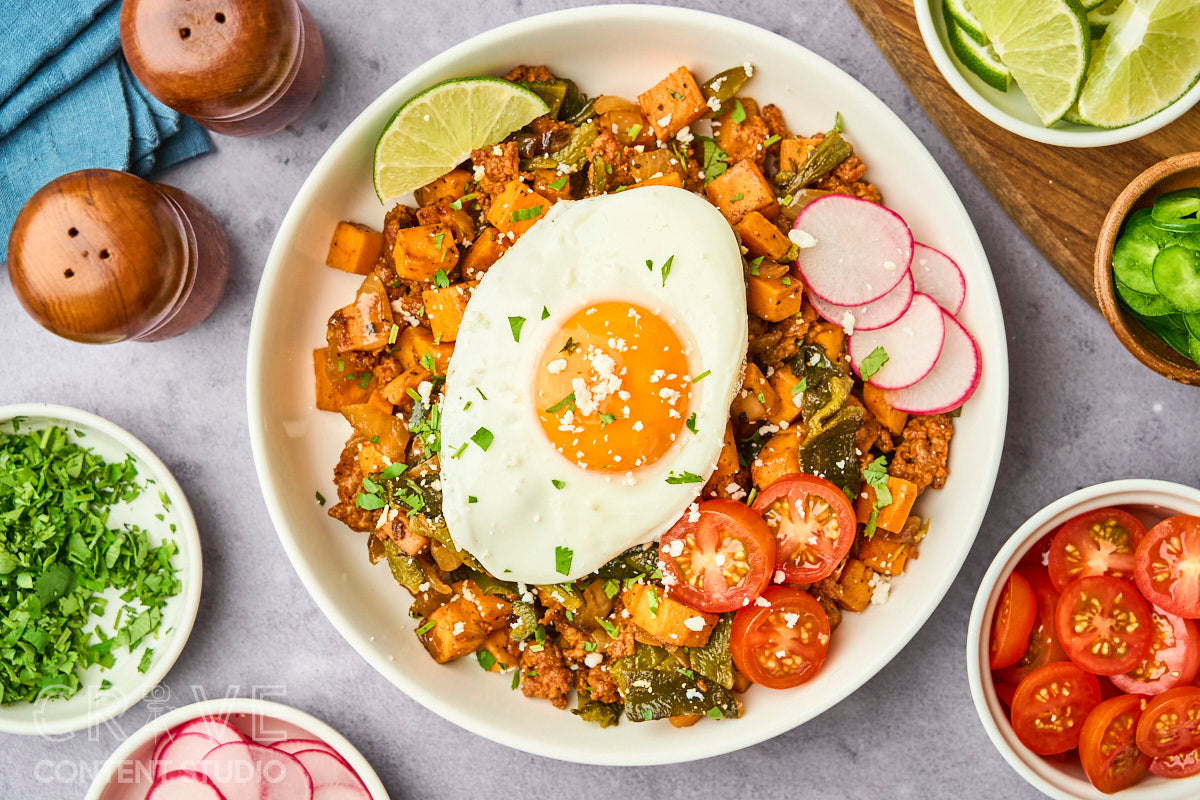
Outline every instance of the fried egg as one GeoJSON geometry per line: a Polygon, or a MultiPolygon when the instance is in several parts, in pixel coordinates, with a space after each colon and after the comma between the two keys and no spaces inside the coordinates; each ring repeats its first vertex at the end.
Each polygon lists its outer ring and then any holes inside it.
{"type": "Polygon", "coordinates": [[[692,192],[670,187],[647,187],[554,205],[482,278],[464,314],[446,379],[441,421],[443,511],[451,538],[497,577],[532,584],[556,583],[585,576],[630,547],[657,538],[689,510],[715,466],[747,347],[747,321],[742,259],[733,231],[716,208],[692,192]]]}

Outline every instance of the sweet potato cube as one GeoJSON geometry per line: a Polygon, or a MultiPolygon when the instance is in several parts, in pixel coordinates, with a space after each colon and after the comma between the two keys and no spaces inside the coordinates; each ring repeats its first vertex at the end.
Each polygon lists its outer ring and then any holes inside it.
{"type": "Polygon", "coordinates": [[[774,277],[762,274],[749,276],[747,280],[747,304],[750,311],[756,316],[769,322],[778,322],[796,314],[801,310],[804,298],[803,283],[798,279],[786,274],[774,277]]]}
{"type": "Polygon", "coordinates": [[[780,209],[771,186],[762,172],[752,161],[744,160],[734,164],[704,187],[707,198],[718,208],[731,224],[736,226],[751,211],[760,211],[768,218],[776,216],[780,209]]]}
{"type": "Polygon", "coordinates": [[[354,274],[365,275],[369,274],[379,261],[383,246],[383,234],[365,225],[347,221],[337,222],[326,260],[326,266],[354,274]]]}
{"type": "Polygon", "coordinates": [[[780,401],[777,392],[765,378],[760,368],[754,362],[748,362],[745,368],[742,385],[731,405],[731,414],[735,419],[740,417],[751,424],[765,419],[778,411],[780,401]]]}
{"type": "Polygon", "coordinates": [[[315,403],[318,410],[338,412],[342,407],[366,402],[371,394],[370,383],[364,388],[355,377],[347,374],[343,377],[330,377],[337,374],[328,368],[329,348],[321,348],[313,350],[313,356],[315,387],[315,403]]]}
{"type": "Polygon", "coordinates": [[[455,342],[468,302],[476,282],[455,284],[444,288],[427,289],[422,292],[422,298],[435,340],[442,342],[455,342]]]}
{"type": "Polygon", "coordinates": [[[431,330],[420,326],[405,328],[398,336],[397,347],[401,365],[407,370],[423,369],[439,376],[444,376],[454,349],[453,343],[443,342],[435,344],[435,337],[431,330]]]}
{"type": "Polygon", "coordinates": [[[788,365],[781,365],[771,375],[769,380],[779,399],[777,410],[768,416],[768,421],[774,424],[791,423],[800,415],[801,410],[799,405],[802,395],[801,381],[788,365]]]}
{"type": "MultiPolygon", "coordinates": [[[[718,456],[716,467],[706,487],[707,491],[720,497],[730,497],[727,488],[729,484],[737,481],[740,470],[740,465],[733,428],[731,422],[727,420],[723,440],[722,448],[718,456]]],[[[744,490],[749,487],[738,487],[744,490]]]]}
{"type": "Polygon", "coordinates": [[[669,141],[681,130],[706,114],[710,110],[699,86],[691,72],[685,66],[681,66],[660,82],[639,96],[638,101],[644,115],[649,122],[657,138],[662,141],[669,141]]]}
{"type": "Polygon", "coordinates": [[[824,350],[828,358],[836,364],[843,358],[846,335],[844,329],[839,325],[826,321],[819,321],[812,324],[805,336],[806,342],[818,345],[824,350]]]}
{"type": "MultiPolygon", "coordinates": [[[[887,485],[892,497],[892,503],[879,509],[876,526],[884,530],[899,533],[904,527],[919,492],[917,485],[900,477],[888,476],[887,485]]],[[[855,505],[856,516],[859,522],[863,524],[867,522],[874,507],[876,492],[873,487],[864,484],[855,505]]]]}
{"type": "Polygon", "coordinates": [[[329,319],[327,336],[334,341],[339,352],[356,351],[377,352],[388,345],[393,321],[392,310],[382,280],[373,272],[362,283],[353,302],[334,312],[329,319]]]}
{"type": "Polygon", "coordinates": [[[415,195],[417,203],[421,206],[431,206],[443,201],[449,203],[458,201],[467,194],[467,187],[472,179],[471,173],[464,169],[456,169],[416,190],[415,195]]]}
{"type": "Polygon", "coordinates": [[[476,239],[469,247],[461,260],[461,271],[463,278],[469,281],[478,280],[503,254],[510,243],[507,237],[500,236],[496,228],[489,226],[481,229],[476,239]]]}
{"type": "Polygon", "coordinates": [[[779,169],[783,172],[794,172],[799,170],[807,161],[812,152],[820,142],[815,139],[793,138],[785,138],[780,143],[780,151],[779,155],[780,161],[779,169]]]}
{"type": "Polygon", "coordinates": [[[459,209],[455,209],[448,203],[444,201],[419,209],[416,214],[419,225],[439,225],[453,232],[456,244],[463,243],[468,243],[475,238],[475,223],[473,217],[466,211],[459,209]]]}
{"type": "Polygon", "coordinates": [[[791,248],[791,242],[778,227],[758,211],[753,211],[744,216],[741,222],[737,223],[736,230],[751,257],[762,257],[774,261],[781,261],[791,248]]]}
{"type": "Polygon", "coordinates": [[[487,668],[489,672],[500,672],[514,668],[517,664],[517,659],[508,651],[509,638],[508,633],[502,629],[489,634],[479,651],[481,653],[485,651],[492,655],[493,663],[487,668]]]}
{"type": "Polygon", "coordinates": [[[648,178],[630,186],[629,188],[639,188],[649,186],[668,186],[678,188],[682,188],[683,182],[681,175],[677,172],[669,172],[656,177],[648,178]]]}
{"type": "Polygon", "coordinates": [[[534,181],[534,192],[545,198],[552,204],[560,200],[571,200],[570,175],[559,173],[557,169],[539,169],[533,171],[534,181]]]}
{"type": "Polygon", "coordinates": [[[428,621],[434,626],[419,636],[426,649],[437,663],[445,663],[472,653],[483,644],[490,632],[489,628],[471,604],[466,602],[460,597],[439,607],[429,615],[428,621]]]}
{"type": "Polygon", "coordinates": [[[659,642],[669,646],[703,647],[720,617],[716,615],[696,610],[665,595],[662,589],[636,583],[622,593],[622,601],[630,613],[633,623],[659,642]]]}
{"type": "Polygon", "coordinates": [[[544,197],[534,192],[519,180],[513,180],[506,184],[503,190],[493,200],[487,214],[487,220],[498,229],[501,234],[513,233],[513,239],[517,238],[536,223],[549,209],[551,202],[544,197]]]}
{"type": "Polygon", "coordinates": [[[892,577],[902,574],[907,561],[911,545],[907,543],[899,542],[885,537],[885,532],[879,532],[873,538],[861,540],[858,558],[874,571],[892,577]]]}
{"type": "Polygon", "coordinates": [[[841,607],[851,611],[858,612],[865,610],[871,600],[873,589],[871,583],[875,573],[861,561],[850,557],[846,562],[838,579],[838,584],[840,592],[836,600],[841,607]]]}
{"type": "Polygon", "coordinates": [[[384,455],[381,445],[368,442],[361,445],[357,457],[360,469],[365,476],[371,476],[381,471],[393,462],[384,455]]]}
{"type": "Polygon", "coordinates": [[[863,393],[863,402],[868,411],[893,435],[900,436],[907,422],[908,414],[893,408],[886,400],[885,391],[870,384],[864,384],[863,393]]]}
{"type": "Polygon", "coordinates": [[[382,411],[378,406],[369,402],[360,404],[344,406],[340,411],[357,433],[371,440],[373,444],[377,444],[383,454],[393,461],[401,460],[410,437],[405,423],[390,413],[382,411]]]}
{"type": "Polygon", "coordinates": [[[407,369],[398,376],[389,382],[380,390],[383,396],[393,404],[397,410],[406,414],[412,411],[413,398],[409,391],[416,392],[423,381],[431,380],[433,374],[423,368],[419,367],[414,369],[407,369]]]}
{"type": "Polygon", "coordinates": [[[766,487],[782,476],[800,472],[798,457],[798,448],[803,439],[804,431],[802,426],[797,425],[775,433],[766,443],[758,455],[751,464],[751,472],[754,485],[760,487],[766,487]]]}
{"type": "Polygon", "coordinates": [[[458,263],[459,253],[451,228],[440,225],[421,225],[402,229],[397,232],[393,254],[397,275],[403,279],[415,281],[430,281],[439,270],[450,273],[458,263]]]}

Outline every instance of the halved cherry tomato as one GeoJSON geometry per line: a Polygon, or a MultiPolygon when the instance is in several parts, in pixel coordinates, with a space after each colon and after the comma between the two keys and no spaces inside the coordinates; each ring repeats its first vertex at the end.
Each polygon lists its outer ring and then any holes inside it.
{"type": "Polygon", "coordinates": [[[767,588],[755,604],[740,610],[734,617],[731,634],[731,653],[738,670],[751,681],[769,688],[781,689],[793,687],[808,681],[817,673],[827,653],[830,631],[828,618],[820,603],[807,593],[791,587],[772,585],[767,588]]]}
{"type": "Polygon", "coordinates": [[[994,614],[989,649],[989,661],[991,669],[1000,669],[1017,663],[1027,650],[1030,636],[1038,616],[1037,597],[1030,583],[1018,572],[1014,571],[1009,576],[1002,591],[994,614]]]}
{"type": "Polygon", "coordinates": [[[835,484],[823,478],[805,474],[793,474],[780,478],[760,493],[753,506],[764,518],[776,537],[776,569],[783,572],[784,580],[790,583],[813,583],[830,575],[847,554],[856,534],[857,523],[853,508],[846,496],[835,484]]]}
{"type": "Polygon", "coordinates": [[[1151,760],[1149,768],[1150,772],[1163,777],[1172,778],[1183,778],[1200,774],[1200,746],[1195,749],[1171,756],[1151,760]]]}
{"type": "Polygon", "coordinates": [[[1018,686],[1013,698],[1011,716],[1014,732],[1023,744],[1038,755],[1051,755],[1067,751],[1078,745],[1084,721],[1089,713],[1101,702],[1100,688],[1096,677],[1069,662],[1056,662],[1039,668],[1028,675],[1018,686]]]}
{"type": "Polygon", "coordinates": [[[1125,694],[1103,701],[1089,713],[1083,724],[1079,745],[1080,762],[1088,778],[1096,788],[1105,793],[1114,793],[1135,784],[1149,767],[1151,759],[1139,750],[1135,740],[1137,725],[1145,699],[1134,695],[1125,694]]]}
{"type": "Polygon", "coordinates": [[[994,682],[994,686],[997,697],[1006,707],[1011,708],[1012,703],[1016,688],[1014,684],[1002,682],[994,682]]]}
{"type": "Polygon", "coordinates": [[[1145,531],[1145,527],[1129,513],[1117,508],[1101,508],[1078,516],[1065,523],[1055,536],[1048,553],[1048,567],[1050,578],[1060,592],[1071,582],[1081,577],[1104,574],[1132,581],[1134,569],[1134,552],[1145,531]]]}
{"type": "Polygon", "coordinates": [[[689,606],[705,612],[718,613],[741,609],[758,597],[770,581],[775,565],[775,538],[761,516],[743,504],[731,500],[715,499],[700,504],[697,512],[686,513],[661,539],[659,554],[666,592],[689,606]]]}
{"type": "Polygon", "coordinates": [[[1055,536],[1061,528],[1061,526],[1041,537],[1035,546],[1026,552],[1018,563],[1018,569],[1028,569],[1032,568],[1045,570],[1048,562],[1048,552],[1055,536]]]}
{"type": "Polygon", "coordinates": [[[995,672],[994,680],[1017,685],[1035,669],[1050,663],[1068,660],[1058,638],[1055,617],[1059,594],[1054,588],[1044,567],[1039,566],[1034,568],[1018,567],[1017,571],[1031,584],[1037,597],[1038,615],[1028,641],[1027,650],[1014,665],[995,672]]]}
{"type": "Polygon", "coordinates": [[[1178,616],[1193,619],[1200,618],[1200,517],[1182,516],[1169,517],[1156,525],[1143,537],[1136,551],[1135,581],[1145,598],[1157,606],[1178,616]]]}
{"type": "Polygon", "coordinates": [[[1082,668],[1096,675],[1109,676],[1127,672],[1137,666],[1149,652],[1154,633],[1149,606],[1131,582],[1107,576],[1089,576],[1078,579],[1067,586],[1059,600],[1056,615],[1057,632],[1069,659],[1082,668]]]}
{"type": "Polygon", "coordinates": [[[1155,607],[1151,607],[1151,616],[1154,634],[1149,652],[1143,661],[1127,673],[1111,676],[1112,682],[1123,691],[1133,694],[1156,695],[1173,688],[1190,683],[1200,670],[1200,632],[1194,622],[1176,616],[1155,607]]]}
{"type": "Polygon", "coordinates": [[[1137,727],[1137,744],[1142,751],[1155,758],[1163,758],[1184,753],[1200,747],[1200,687],[1186,686],[1167,691],[1149,700],[1137,727]]]}

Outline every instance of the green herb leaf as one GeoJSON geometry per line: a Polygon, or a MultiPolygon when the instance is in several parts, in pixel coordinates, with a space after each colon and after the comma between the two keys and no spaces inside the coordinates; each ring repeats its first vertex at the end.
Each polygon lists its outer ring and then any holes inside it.
{"type": "Polygon", "coordinates": [[[640,134],[643,129],[643,125],[640,123],[636,123],[629,127],[626,132],[628,139],[635,140],[640,134]]]}
{"type": "Polygon", "coordinates": [[[547,409],[548,413],[557,415],[561,411],[569,406],[574,406],[576,399],[574,392],[572,392],[562,399],[547,409]]]}
{"type": "Polygon", "coordinates": [[[652,618],[656,618],[659,607],[659,600],[656,587],[651,586],[649,590],[648,605],[652,618]]]}
{"type": "Polygon", "coordinates": [[[445,270],[439,268],[434,276],[434,281],[435,285],[441,288],[449,288],[449,281],[448,276],[445,270]]]}
{"type": "Polygon", "coordinates": [[[555,547],[555,561],[556,571],[563,575],[569,575],[573,559],[573,549],[561,546],[555,547]]]}
{"type": "Polygon", "coordinates": [[[686,426],[690,432],[694,434],[698,433],[696,425],[697,415],[694,411],[689,417],[686,422],[686,426]]]}
{"type": "Polygon", "coordinates": [[[698,136],[695,138],[702,143],[702,165],[705,186],[728,169],[728,156],[722,148],[712,138],[698,136]]]}
{"type": "Polygon", "coordinates": [[[716,720],[722,719],[725,716],[719,707],[714,706],[707,711],[706,714],[709,718],[716,720]]]}
{"type": "Polygon", "coordinates": [[[692,380],[693,384],[697,383],[705,378],[711,374],[711,370],[706,370],[692,380]]]}
{"type": "Polygon", "coordinates": [[[544,306],[541,313],[541,319],[544,320],[550,317],[550,313],[547,308],[548,307],[544,306]]]}
{"type": "Polygon", "coordinates": [[[560,350],[560,352],[565,352],[569,355],[573,355],[580,345],[574,341],[573,338],[569,337],[564,345],[560,350]]]}
{"type": "Polygon", "coordinates": [[[730,202],[737,202],[745,198],[743,192],[739,192],[730,198],[730,202]]]}
{"type": "Polygon", "coordinates": [[[807,390],[807,378],[803,377],[791,388],[791,395],[794,396],[801,394],[807,390]]]}
{"type": "Polygon", "coordinates": [[[604,594],[610,599],[614,598],[620,590],[620,582],[614,579],[608,579],[604,585],[604,594]]]}
{"type": "Polygon", "coordinates": [[[741,124],[746,120],[747,116],[743,106],[740,100],[735,100],[735,105],[730,114],[731,121],[736,124],[741,124]]]}
{"type": "Polygon", "coordinates": [[[434,620],[430,619],[415,630],[418,635],[423,635],[431,630],[435,627],[436,623],[434,620]]]}
{"type": "Polygon", "coordinates": [[[470,438],[482,451],[487,451],[494,440],[494,435],[490,430],[484,427],[480,427],[470,438]]]}
{"type": "Polygon", "coordinates": [[[569,177],[568,175],[564,175],[549,185],[549,188],[555,191],[561,191],[567,184],[569,177]]]}
{"type": "Polygon", "coordinates": [[[619,634],[619,629],[615,625],[608,621],[599,617],[595,617],[595,621],[602,627],[611,638],[616,639],[619,634]]]}
{"type": "Polygon", "coordinates": [[[672,254],[663,265],[661,270],[662,284],[665,287],[667,279],[671,271],[674,256],[672,254]]]}
{"type": "MultiPolygon", "coordinates": [[[[325,497],[319,491],[315,491],[315,498],[318,504],[323,507],[325,505],[326,501],[325,497]]],[[[0,568],[0,573],[2,573],[4,569],[0,568]]]]}
{"type": "Polygon", "coordinates": [[[476,655],[479,666],[485,670],[489,670],[497,663],[495,656],[489,651],[485,649],[478,651],[476,655]]]}
{"type": "Polygon", "coordinates": [[[766,149],[770,147],[781,140],[781,136],[777,135],[772,135],[765,140],[763,144],[763,148],[766,149]]]}
{"type": "Polygon", "coordinates": [[[380,481],[390,481],[402,475],[407,469],[407,465],[402,462],[394,462],[383,469],[377,476],[380,481]]]}
{"type": "Polygon", "coordinates": [[[475,496],[468,496],[468,503],[470,504],[474,504],[478,502],[478,498],[475,496]]]}
{"type": "Polygon", "coordinates": [[[687,471],[677,474],[673,471],[670,471],[665,482],[673,485],[695,483],[699,483],[703,481],[702,477],[696,474],[687,471]]]}
{"type": "Polygon", "coordinates": [[[860,364],[860,374],[863,380],[868,380],[876,374],[888,362],[889,357],[886,351],[882,346],[878,346],[867,355],[860,364]]]}
{"type": "Polygon", "coordinates": [[[364,493],[359,493],[356,497],[356,506],[365,510],[377,510],[382,508],[387,504],[384,500],[376,495],[364,493]]]}
{"type": "Polygon", "coordinates": [[[602,430],[614,422],[618,419],[615,415],[605,413],[599,414],[599,418],[602,430]]]}
{"type": "Polygon", "coordinates": [[[522,209],[512,212],[510,218],[510,222],[519,222],[529,220],[538,217],[542,212],[544,207],[541,205],[537,205],[528,208],[522,209]]]}
{"type": "Polygon", "coordinates": [[[555,489],[560,490],[564,488],[566,484],[565,481],[557,479],[552,479],[551,482],[555,489]]]}
{"type": "Polygon", "coordinates": [[[508,319],[512,335],[515,342],[519,342],[520,333],[525,322],[526,321],[524,317],[516,316],[510,316],[508,319]]]}

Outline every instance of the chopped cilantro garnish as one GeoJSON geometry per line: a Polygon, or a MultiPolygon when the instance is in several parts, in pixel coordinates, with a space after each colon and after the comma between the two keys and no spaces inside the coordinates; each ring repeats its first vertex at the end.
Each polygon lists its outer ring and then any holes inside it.
{"type": "Polygon", "coordinates": [[[493,433],[485,427],[481,427],[471,436],[471,440],[484,451],[487,451],[494,439],[493,433]]]}
{"type": "Polygon", "coordinates": [[[515,690],[519,687],[521,674],[519,669],[514,671],[514,673],[511,684],[511,689],[515,690]]]}
{"type": "Polygon", "coordinates": [[[695,674],[692,670],[683,668],[678,666],[675,670],[691,680],[695,680],[695,674]]]}
{"type": "Polygon", "coordinates": [[[671,97],[677,100],[684,100],[684,95],[677,91],[672,90],[670,93],[671,97]]]}
{"type": "Polygon", "coordinates": [[[427,370],[432,373],[436,373],[436,361],[432,353],[427,351],[421,355],[420,360],[421,365],[427,370]]]}
{"type": "Polygon", "coordinates": [[[315,494],[315,498],[319,506],[324,506],[325,504],[326,500],[322,493],[316,490],[315,494]]]}
{"type": "Polygon", "coordinates": [[[606,595],[609,599],[613,599],[620,590],[620,582],[614,579],[608,579],[603,587],[606,595]]]}
{"type": "Polygon", "coordinates": [[[407,470],[407,465],[402,462],[396,462],[389,465],[377,475],[379,480],[384,481],[392,480],[398,477],[407,470]]]}
{"type": "Polygon", "coordinates": [[[576,399],[574,392],[572,392],[562,399],[547,409],[548,413],[553,414],[557,414],[564,409],[570,406],[574,406],[576,399]]]}
{"type": "Polygon", "coordinates": [[[751,261],[751,274],[755,276],[760,276],[760,268],[761,264],[764,259],[764,256],[760,256],[751,261]]]}
{"type": "Polygon", "coordinates": [[[475,199],[477,195],[474,193],[469,193],[450,203],[451,208],[461,211],[464,201],[469,201],[475,199]]]}
{"type": "Polygon", "coordinates": [[[567,184],[569,177],[568,175],[564,175],[549,185],[549,188],[555,191],[561,191],[567,184]]]}
{"type": "Polygon", "coordinates": [[[889,357],[886,351],[882,346],[878,346],[867,355],[860,364],[860,374],[863,380],[868,380],[876,374],[888,362],[889,357]]]}
{"type": "Polygon", "coordinates": [[[711,138],[698,136],[697,139],[702,142],[703,151],[702,170],[703,168],[705,186],[728,169],[728,157],[724,150],[711,138]]]}
{"type": "Polygon", "coordinates": [[[610,622],[599,617],[595,617],[596,622],[602,627],[611,638],[615,639],[619,634],[619,629],[610,622]]]}
{"type": "Polygon", "coordinates": [[[599,414],[599,418],[602,430],[614,422],[618,419],[615,415],[605,413],[599,414]]]}
{"type": "Polygon", "coordinates": [[[650,259],[646,259],[645,263],[649,271],[653,272],[653,261],[650,259]]]}
{"type": "MultiPolygon", "coordinates": [[[[439,232],[433,235],[435,249],[442,250],[445,233],[443,232],[439,232]]],[[[445,276],[444,270],[439,270],[439,273],[444,280],[445,276]]],[[[448,282],[443,286],[439,280],[438,285],[443,287],[448,286],[448,282]]]]}
{"type": "Polygon", "coordinates": [[[698,382],[711,374],[711,370],[706,370],[692,380],[693,384],[698,382]]]}
{"type": "Polygon", "coordinates": [[[791,395],[795,396],[802,393],[807,390],[807,379],[803,377],[791,388],[791,395]]]}
{"type": "Polygon", "coordinates": [[[656,617],[659,609],[659,600],[657,590],[655,587],[651,586],[649,590],[648,605],[650,612],[652,618],[656,617]]]}
{"type": "Polygon", "coordinates": [[[781,136],[777,135],[772,135],[764,141],[763,145],[764,149],[771,147],[772,145],[781,140],[781,136]]]}
{"type": "Polygon", "coordinates": [[[590,652],[594,652],[597,646],[596,646],[595,642],[589,641],[583,643],[583,647],[585,651],[590,652]]]}
{"type": "Polygon", "coordinates": [[[497,662],[495,656],[489,651],[485,649],[477,652],[477,660],[481,668],[485,670],[490,670],[497,662]]]}
{"type": "MultiPolygon", "coordinates": [[[[448,275],[444,269],[438,269],[434,276],[434,284],[441,288],[447,288],[449,285],[448,275]]],[[[443,234],[437,234],[440,236],[443,234]]]]}
{"type": "Polygon", "coordinates": [[[886,456],[879,456],[870,463],[863,471],[863,479],[875,492],[873,507],[864,530],[864,536],[869,539],[873,537],[876,530],[879,510],[888,507],[894,501],[888,485],[887,460],[886,456]]]}
{"type": "Polygon", "coordinates": [[[548,308],[544,306],[541,313],[541,319],[543,320],[547,319],[550,315],[548,308]]]}
{"type": "Polygon", "coordinates": [[[149,668],[154,652],[153,648],[146,648],[138,665],[137,669],[139,673],[146,673],[149,668]]]}
{"type": "Polygon", "coordinates": [[[643,129],[643,125],[640,123],[636,123],[629,127],[626,132],[627,136],[630,140],[636,139],[640,134],[643,129]]]}
{"type": "Polygon", "coordinates": [[[556,571],[561,574],[566,575],[570,572],[573,559],[573,549],[561,546],[555,547],[555,561],[556,571]]]}
{"type": "Polygon", "coordinates": [[[565,352],[569,355],[573,355],[580,345],[574,341],[572,337],[569,337],[559,352],[565,352]]]}
{"type": "Polygon", "coordinates": [[[477,497],[473,496],[468,496],[468,503],[470,504],[474,504],[478,502],[478,501],[477,497]]]}
{"type": "Polygon", "coordinates": [[[510,316],[508,319],[512,335],[515,342],[519,342],[520,333],[525,322],[526,321],[524,317],[516,316],[510,316]]]}
{"type": "Polygon", "coordinates": [[[662,280],[662,284],[664,287],[671,270],[674,256],[672,254],[663,265],[661,270],[662,280]]]}
{"type": "Polygon", "coordinates": [[[480,388],[476,387],[476,390],[482,399],[486,401],[487,399],[486,395],[484,394],[480,388]]]}
{"type": "Polygon", "coordinates": [[[696,425],[697,414],[693,412],[689,417],[686,422],[686,428],[694,434],[698,433],[696,425]]]}
{"type": "Polygon", "coordinates": [[[522,209],[512,212],[510,218],[510,222],[519,222],[529,220],[537,217],[542,213],[543,205],[537,205],[528,208],[522,209]]]}
{"type": "Polygon", "coordinates": [[[738,202],[744,198],[744,193],[739,192],[729,199],[732,202],[738,202]]]}
{"type": "Polygon", "coordinates": [[[555,489],[561,490],[566,486],[565,481],[558,479],[552,479],[551,482],[555,489]]]}
{"type": "Polygon", "coordinates": [[[701,476],[687,471],[677,474],[672,470],[666,479],[666,482],[673,485],[695,483],[703,482],[701,476]]]}
{"type": "Polygon", "coordinates": [[[430,619],[415,630],[418,635],[422,635],[430,631],[436,624],[435,620],[430,619]]]}
{"type": "Polygon", "coordinates": [[[759,492],[758,487],[752,487],[745,501],[746,505],[752,506],[759,492]]]}
{"type": "Polygon", "coordinates": [[[746,120],[747,116],[743,106],[740,100],[735,100],[735,105],[730,115],[731,121],[736,124],[741,124],[746,120]]]}
{"type": "Polygon", "coordinates": [[[791,280],[789,276],[785,275],[780,278],[781,284],[785,286],[791,286],[791,280]]]}
{"type": "Polygon", "coordinates": [[[394,345],[397,340],[399,332],[399,325],[393,324],[389,333],[389,337],[388,342],[389,345],[394,345]]]}
{"type": "Polygon", "coordinates": [[[386,503],[382,498],[374,494],[364,493],[359,492],[356,498],[356,506],[365,510],[377,510],[384,507],[386,503]]]}
{"type": "Polygon", "coordinates": [[[710,718],[716,720],[722,719],[725,716],[719,707],[715,706],[706,711],[706,715],[710,718]]]}
{"type": "Polygon", "coordinates": [[[451,456],[452,458],[456,459],[460,458],[465,452],[468,446],[465,442],[459,446],[451,456]]]}

